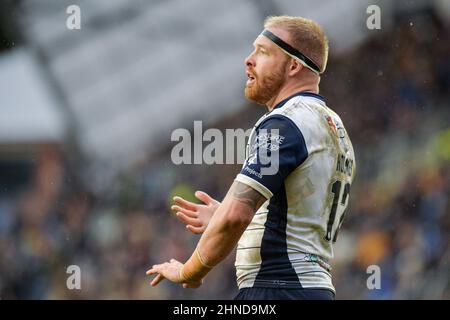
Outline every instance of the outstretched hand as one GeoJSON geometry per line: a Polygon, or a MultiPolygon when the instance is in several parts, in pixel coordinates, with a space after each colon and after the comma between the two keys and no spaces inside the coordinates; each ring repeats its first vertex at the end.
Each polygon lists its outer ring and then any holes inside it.
{"type": "Polygon", "coordinates": [[[177,218],[186,224],[186,228],[190,231],[195,234],[202,234],[205,230],[211,218],[216,210],[219,206],[220,202],[216,200],[211,197],[206,193],[202,191],[196,191],[194,196],[205,204],[199,204],[188,201],[176,195],[173,199],[175,203],[171,208],[172,211],[176,213],[177,218]]]}
{"type": "Polygon", "coordinates": [[[159,284],[163,279],[167,279],[175,283],[182,284],[184,288],[197,288],[202,285],[202,281],[191,281],[187,282],[181,278],[181,269],[184,265],[182,263],[174,259],[171,259],[170,262],[166,262],[161,264],[153,265],[151,269],[146,272],[147,275],[151,275],[156,274],[156,276],[150,283],[151,286],[155,286],[159,284]]]}

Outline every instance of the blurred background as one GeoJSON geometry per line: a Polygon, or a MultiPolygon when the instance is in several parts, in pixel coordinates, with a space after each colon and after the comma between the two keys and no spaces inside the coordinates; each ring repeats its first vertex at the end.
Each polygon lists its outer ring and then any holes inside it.
{"type": "Polygon", "coordinates": [[[329,106],[341,116],[354,144],[358,171],[352,190],[349,211],[336,244],[333,274],[338,299],[450,299],[450,1],[270,0],[189,1],[176,0],[0,0],[0,299],[230,299],[237,293],[233,255],[209,274],[202,288],[188,291],[166,281],[152,289],[144,272],[152,265],[173,258],[184,261],[194,248],[199,236],[190,235],[169,210],[171,196],[178,194],[193,200],[194,190],[204,190],[221,201],[242,165],[174,165],[171,159],[171,132],[178,127],[193,130],[193,120],[203,120],[203,129],[249,129],[267,109],[245,101],[243,90],[246,81],[244,59],[252,50],[252,42],[262,29],[262,22],[267,15],[298,15],[315,19],[323,26],[330,40],[330,59],[321,83],[321,92],[329,106]],[[69,290],[66,286],[68,265],[78,265],[81,269],[81,290],[69,290]],[[381,30],[369,30],[366,25],[370,3],[381,7],[381,30]],[[370,264],[381,267],[381,290],[369,290],[366,285],[370,264]],[[69,30],[66,25],[69,5],[78,5],[81,11],[81,29],[69,30]]]}

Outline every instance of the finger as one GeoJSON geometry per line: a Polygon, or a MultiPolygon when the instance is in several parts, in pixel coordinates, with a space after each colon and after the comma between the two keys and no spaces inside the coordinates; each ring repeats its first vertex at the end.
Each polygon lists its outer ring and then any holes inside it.
{"type": "Polygon", "coordinates": [[[206,204],[209,204],[215,200],[206,193],[207,192],[200,191],[196,191],[195,194],[196,198],[200,200],[206,204]]]}
{"type": "Polygon", "coordinates": [[[191,225],[195,227],[199,227],[203,224],[195,218],[191,218],[187,216],[183,213],[181,212],[177,212],[176,217],[177,215],[177,218],[187,225],[191,225]]]}
{"type": "Polygon", "coordinates": [[[153,265],[152,268],[146,271],[146,274],[149,275],[153,274],[158,272],[157,267],[161,266],[159,265],[153,265]]]}
{"type": "Polygon", "coordinates": [[[159,284],[163,279],[165,279],[163,275],[159,274],[151,281],[150,285],[153,286],[155,286],[159,284]]]}
{"type": "Polygon", "coordinates": [[[153,269],[148,269],[150,270],[146,271],[146,275],[151,275],[157,273],[157,271],[156,270],[152,268],[153,269]]]}
{"type": "Polygon", "coordinates": [[[198,213],[194,211],[189,210],[176,205],[172,205],[174,206],[171,206],[171,210],[175,212],[182,212],[188,216],[194,218],[198,217],[198,213]]]}
{"type": "Polygon", "coordinates": [[[151,269],[155,271],[151,273],[153,274],[156,273],[164,273],[165,269],[169,264],[170,263],[166,262],[165,263],[154,265],[151,269]]]}
{"type": "Polygon", "coordinates": [[[196,210],[197,204],[193,203],[182,198],[178,196],[176,196],[172,199],[176,202],[175,203],[187,209],[192,210],[196,210]]]}
{"type": "Polygon", "coordinates": [[[195,234],[202,234],[204,232],[204,228],[202,227],[197,227],[189,225],[187,225],[186,228],[191,232],[195,234]]]}

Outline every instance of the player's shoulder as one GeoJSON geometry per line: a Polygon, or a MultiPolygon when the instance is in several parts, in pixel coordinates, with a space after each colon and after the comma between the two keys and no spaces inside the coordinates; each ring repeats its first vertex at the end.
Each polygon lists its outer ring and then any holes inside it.
{"type": "MultiPolygon", "coordinates": [[[[327,106],[324,98],[316,94],[310,93],[303,93],[287,99],[281,107],[274,109],[264,121],[272,121],[271,129],[280,125],[280,121],[275,119],[283,118],[285,121],[290,123],[289,128],[293,128],[293,131],[297,132],[296,136],[301,136],[306,145],[309,150],[313,150],[322,148],[326,145],[334,145],[332,142],[339,138],[344,137],[346,141],[349,139],[341,119],[337,113],[327,106]]],[[[347,144],[351,143],[348,140],[347,144]]]]}
{"type": "Polygon", "coordinates": [[[335,113],[330,109],[328,108],[323,98],[317,94],[309,93],[303,93],[296,95],[285,101],[283,105],[272,110],[270,114],[266,118],[263,122],[272,122],[276,123],[280,119],[284,119],[294,125],[304,134],[316,136],[324,133],[327,117],[335,113]]]}

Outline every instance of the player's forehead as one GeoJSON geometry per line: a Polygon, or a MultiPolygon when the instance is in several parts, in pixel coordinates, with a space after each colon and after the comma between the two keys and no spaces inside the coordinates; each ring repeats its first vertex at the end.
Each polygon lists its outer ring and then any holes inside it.
{"type": "MultiPolygon", "coordinates": [[[[252,45],[256,48],[259,47],[263,47],[269,49],[279,49],[277,45],[275,44],[269,39],[267,37],[260,34],[255,40],[252,45]]],[[[266,29],[268,30],[276,35],[283,40],[289,43],[289,33],[281,28],[275,27],[271,27],[266,29]]]]}
{"type": "Polygon", "coordinates": [[[270,40],[266,37],[262,35],[260,35],[254,40],[253,45],[256,48],[272,49],[276,48],[276,45],[270,40]]]}

